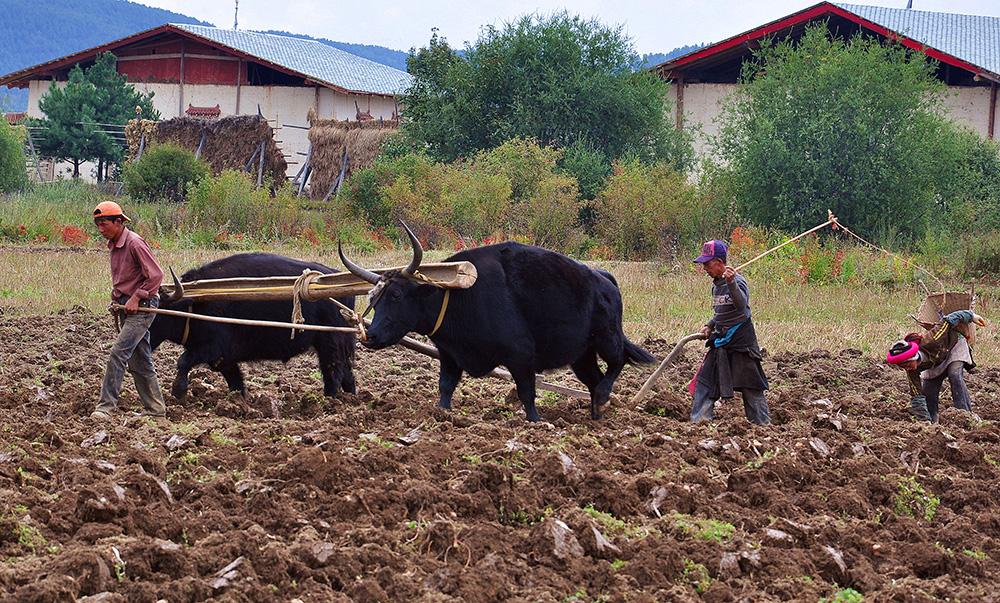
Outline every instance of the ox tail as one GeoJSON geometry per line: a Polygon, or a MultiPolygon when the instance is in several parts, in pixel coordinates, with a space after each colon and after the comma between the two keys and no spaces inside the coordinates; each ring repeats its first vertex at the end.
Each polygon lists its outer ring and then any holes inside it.
{"type": "Polygon", "coordinates": [[[630,364],[651,364],[656,362],[656,358],[648,352],[626,338],[625,340],[624,347],[625,361],[630,364]]]}

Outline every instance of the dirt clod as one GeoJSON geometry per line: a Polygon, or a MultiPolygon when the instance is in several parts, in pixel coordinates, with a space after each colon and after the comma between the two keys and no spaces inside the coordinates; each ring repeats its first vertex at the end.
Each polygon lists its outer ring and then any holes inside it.
{"type": "MultiPolygon", "coordinates": [[[[884,360],[853,352],[769,353],[763,362],[773,387],[768,393],[775,425],[748,425],[739,399],[719,404],[712,424],[690,424],[686,384],[699,364],[700,350],[686,351],[638,410],[616,402],[599,422],[573,399],[538,397],[544,427],[526,425],[519,402],[505,403],[510,383],[464,377],[450,412],[437,408],[437,364],[401,349],[357,351],[358,394],[324,399],[313,356],[243,366],[249,395],[230,394],[224,378],[204,366],[194,369],[187,398],[169,402],[167,422],[127,415],[141,407],[128,375],[119,412],[101,424],[87,418],[97,395],[112,325],[82,310],[29,319],[0,316],[0,565],[0,600],[23,601],[274,601],[698,601],[818,600],[850,586],[872,601],[993,600],[1000,581],[1000,369],[982,366],[967,379],[977,417],[952,408],[944,387],[940,425],[919,423],[910,418],[904,377],[884,370],[884,360]]],[[[161,385],[173,381],[179,348],[165,343],[154,356],[161,385]]],[[[649,372],[627,367],[613,393],[619,401],[636,392],[649,372]]],[[[580,388],[570,371],[556,371],[545,380],[580,388]]],[[[651,340],[644,345],[661,357],[671,344],[651,340]]]]}

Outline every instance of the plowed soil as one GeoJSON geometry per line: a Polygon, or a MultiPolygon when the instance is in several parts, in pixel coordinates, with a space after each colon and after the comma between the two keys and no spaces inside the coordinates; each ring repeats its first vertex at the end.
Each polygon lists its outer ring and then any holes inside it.
{"type": "MultiPolygon", "coordinates": [[[[713,425],[689,425],[686,387],[702,352],[693,344],[641,409],[627,404],[650,369],[626,368],[606,419],[595,423],[577,401],[550,395],[540,397],[541,424],[528,425],[508,383],[491,379],[464,379],[451,414],[436,410],[437,363],[401,349],[357,352],[358,395],[324,399],[314,356],[246,366],[249,400],[227,393],[224,380],[204,367],[193,371],[191,394],[183,401],[168,400],[168,419],[158,421],[133,415],[138,405],[128,376],[120,414],[104,425],[90,421],[113,332],[108,317],[79,310],[39,318],[0,318],[0,597],[14,601],[60,601],[95,595],[102,601],[294,600],[309,601],[817,601],[849,586],[871,601],[996,600],[1000,577],[1000,370],[983,367],[968,378],[977,417],[948,408],[936,426],[910,420],[903,376],[855,350],[767,354],[773,426],[753,427],[744,420],[739,400],[721,404],[713,425]]],[[[168,344],[157,353],[157,368],[166,392],[179,348],[168,344]]],[[[661,357],[671,348],[666,341],[646,341],[646,347],[661,357]]],[[[580,388],[567,373],[549,379],[580,388]]]]}

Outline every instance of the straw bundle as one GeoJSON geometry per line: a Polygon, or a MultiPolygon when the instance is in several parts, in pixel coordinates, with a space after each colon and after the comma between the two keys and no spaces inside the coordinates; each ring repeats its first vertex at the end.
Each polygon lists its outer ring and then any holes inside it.
{"type": "Polygon", "coordinates": [[[345,179],[355,170],[370,167],[378,154],[384,138],[397,131],[398,123],[394,121],[374,121],[362,122],[312,119],[308,136],[312,147],[312,174],[310,178],[310,196],[315,199],[322,199],[330,190],[340,173],[345,147],[349,158],[345,179]]]}
{"type": "MultiPolygon", "coordinates": [[[[145,120],[132,120],[126,127],[126,136],[129,146],[130,156],[134,157],[138,150],[140,134],[145,131],[147,148],[151,143],[172,142],[195,152],[201,140],[202,130],[206,132],[201,157],[216,174],[225,169],[242,170],[259,146],[261,141],[265,141],[265,158],[264,175],[270,177],[275,184],[285,181],[287,164],[274,138],[272,130],[265,119],[256,115],[228,116],[214,121],[185,117],[156,122],[145,120]]],[[[255,159],[251,170],[255,173],[258,159],[255,159]]]]}

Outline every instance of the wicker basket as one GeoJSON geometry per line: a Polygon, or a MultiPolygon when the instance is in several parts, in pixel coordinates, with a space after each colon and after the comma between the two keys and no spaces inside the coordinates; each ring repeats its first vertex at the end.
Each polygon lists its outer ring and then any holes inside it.
{"type": "MultiPolygon", "coordinates": [[[[917,311],[916,319],[920,322],[926,324],[933,324],[941,321],[944,315],[957,310],[971,310],[976,296],[970,292],[938,292],[928,295],[917,311]]],[[[975,346],[976,326],[970,322],[967,326],[967,336],[970,346],[975,346]]]]}

